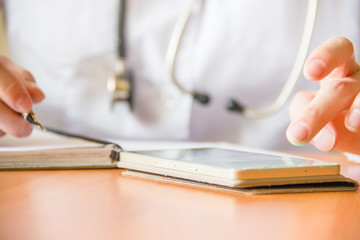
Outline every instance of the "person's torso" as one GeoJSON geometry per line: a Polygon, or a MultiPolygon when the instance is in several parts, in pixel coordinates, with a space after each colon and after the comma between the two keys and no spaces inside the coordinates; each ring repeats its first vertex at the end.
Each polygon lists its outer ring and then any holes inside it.
{"type": "MultiPolygon", "coordinates": [[[[118,1],[84,0],[50,0],[11,0],[6,2],[10,49],[13,60],[26,68],[34,74],[40,87],[45,90],[46,100],[34,108],[40,119],[49,125],[87,134],[113,138],[172,139],[228,141],[254,146],[278,149],[282,146],[291,146],[286,143],[285,128],[289,122],[288,113],[288,104],[279,112],[268,118],[259,120],[248,119],[238,114],[226,111],[225,105],[229,98],[234,98],[252,108],[264,108],[275,100],[288,77],[295,59],[303,29],[307,3],[301,0],[286,0],[268,1],[264,0],[220,1],[215,0],[201,1],[194,9],[180,45],[175,70],[178,80],[185,88],[208,93],[212,101],[206,106],[193,101],[191,97],[179,91],[173,83],[165,64],[165,57],[170,37],[179,14],[186,7],[187,1],[143,0],[127,1],[126,30],[127,66],[133,73],[135,80],[134,112],[130,114],[128,105],[120,103],[111,111],[110,106],[111,94],[107,92],[107,79],[113,72],[116,53],[118,10],[118,1]]],[[[359,3],[355,0],[341,1],[320,1],[311,50],[333,35],[345,35],[354,42],[356,51],[359,52],[359,3]]],[[[317,89],[318,85],[307,81],[302,76],[295,90],[317,89]]]]}

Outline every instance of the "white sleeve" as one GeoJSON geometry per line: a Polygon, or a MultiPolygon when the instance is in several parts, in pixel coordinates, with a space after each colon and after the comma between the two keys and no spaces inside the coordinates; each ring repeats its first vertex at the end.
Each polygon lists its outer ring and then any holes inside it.
{"type": "Polygon", "coordinates": [[[343,154],[347,157],[348,160],[353,162],[358,163],[360,164],[360,155],[349,153],[344,152],[343,154]]]}

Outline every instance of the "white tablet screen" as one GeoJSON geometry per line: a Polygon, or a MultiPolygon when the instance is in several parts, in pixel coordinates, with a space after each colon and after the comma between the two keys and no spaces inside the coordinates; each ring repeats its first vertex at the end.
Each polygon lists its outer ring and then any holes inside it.
{"type": "MultiPolygon", "coordinates": [[[[305,166],[314,165],[314,160],[292,157],[249,152],[231,150],[221,149],[214,149],[210,148],[208,149],[186,149],[155,151],[151,151],[141,152],[141,154],[164,159],[181,161],[185,162],[208,165],[217,167],[239,169],[239,170],[252,169],[277,168],[282,168],[298,166],[305,166]]],[[[320,165],[321,162],[315,161],[316,165],[320,165]]]]}

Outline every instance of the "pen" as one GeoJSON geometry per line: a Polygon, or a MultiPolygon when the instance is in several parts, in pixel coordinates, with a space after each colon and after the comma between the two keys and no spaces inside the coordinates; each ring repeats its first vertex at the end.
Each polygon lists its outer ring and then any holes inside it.
{"type": "Polygon", "coordinates": [[[46,130],[39,122],[36,118],[34,113],[31,109],[30,112],[29,112],[25,114],[24,115],[24,119],[26,120],[35,126],[39,127],[40,128],[44,131],[46,130]]]}

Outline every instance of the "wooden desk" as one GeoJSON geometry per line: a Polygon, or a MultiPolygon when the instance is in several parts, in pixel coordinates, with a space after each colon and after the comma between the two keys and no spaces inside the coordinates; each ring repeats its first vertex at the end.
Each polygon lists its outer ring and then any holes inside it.
{"type": "MultiPolygon", "coordinates": [[[[345,192],[302,194],[287,194],[252,196],[177,185],[121,175],[121,170],[65,170],[61,171],[0,171],[0,240],[12,240],[103,239],[107,240],[114,239],[317,239],[360,239],[360,192],[345,192]]],[[[360,164],[351,164],[339,155],[324,155],[319,157],[342,163],[342,173],[360,182],[360,164]]]]}

